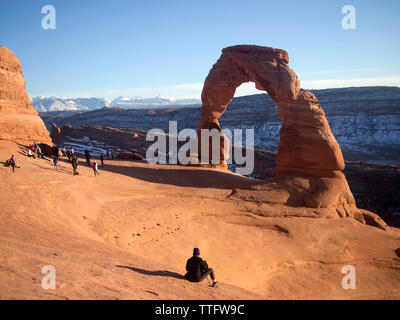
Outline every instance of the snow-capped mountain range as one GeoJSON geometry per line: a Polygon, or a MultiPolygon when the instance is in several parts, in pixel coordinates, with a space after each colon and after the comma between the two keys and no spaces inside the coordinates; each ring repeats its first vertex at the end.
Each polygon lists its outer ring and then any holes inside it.
{"type": "Polygon", "coordinates": [[[32,103],[38,112],[63,111],[87,111],[99,109],[106,107],[111,107],[131,109],[152,108],[159,108],[175,106],[190,105],[198,105],[202,102],[197,99],[174,99],[158,96],[149,98],[131,97],[125,97],[123,96],[110,100],[102,98],[70,98],[53,96],[49,97],[38,96],[32,99],[32,103]]]}

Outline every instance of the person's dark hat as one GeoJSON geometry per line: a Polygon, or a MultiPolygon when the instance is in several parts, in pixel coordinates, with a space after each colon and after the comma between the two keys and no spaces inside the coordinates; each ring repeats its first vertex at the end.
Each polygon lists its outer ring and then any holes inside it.
{"type": "Polygon", "coordinates": [[[193,251],[193,255],[195,256],[199,256],[200,255],[200,251],[199,248],[194,248],[193,251]]]}

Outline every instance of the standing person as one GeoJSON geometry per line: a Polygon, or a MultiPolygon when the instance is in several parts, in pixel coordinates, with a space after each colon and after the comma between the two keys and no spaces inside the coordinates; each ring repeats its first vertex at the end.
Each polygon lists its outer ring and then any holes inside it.
{"type": "Polygon", "coordinates": [[[38,158],[44,158],[42,153],[41,150],[40,146],[38,144],[36,149],[38,158]]]}
{"type": "Polygon", "coordinates": [[[69,149],[68,151],[67,149],[66,154],[68,158],[68,162],[72,163],[71,162],[71,153],[69,149]]]}
{"type": "Polygon", "coordinates": [[[38,146],[37,142],[34,143],[34,148],[36,150],[34,150],[36,158],[38,155],[38,146]]]}
{"type": "Polygon", "coordinates": [[[65,156],[66,156],[66,150],[65,146],[63,146],[62,151],[62,155],[65,156]]]}
{"type": "Polygon", "coordinates": [[[94,172],[94,176],[96,176],[96,174],[99,175],[97,163],[98,162],[94,161],[93,166],[94,167],[92,167],[94,172]]]}
{"type": "Polygon", "coordinates": [[[217,287],[218,285],[212,268],[209,268],[207,262],[200,257],[200,250],[197,248],[193,248],[193,256],[187,260],[186,267],[187,272],[185,275],[186,279],[192,282],[199,282],[205,279],[209,274],[213,282],[212,287],[217,287]]]}
{"type": "Polygon", "coordinates": [[[88,150],[85,150],[85,152],[86,164],[90,166],[90,155],[88,150]]]}
{"type": "Polygon", "coordinates": [[[75,154],[72,159],[73,175],[75,175],[73,176],[78,175],[77,169],[78,165],[78,162],[77,157],[75,154]]]}
{"type": "Polygon", "coordinates": [[[54,170],[58,170],[58,157],[56,156],[53,157],[54,170]]]}
{"type": "Polygon", "coordinates": [[[74,151],[73,147],[70,148],[71,156],[72,158],[74,155],[74,151]]]}
{"type": "Polygon", "coordinates": [[[57,145],[54,145],[52,149],[52,153],[54,157],[58,157],[59,155],[59,149],[57,145]]]}
{"type": "Polygon", "coordinates": [[[15,172],[16,162],[15,157],[14,159],[14,155],[12,155],[9,161],[10,164],[12,168],[12,171],[15,172]]]}
{"type": "Polygon", "coordinates": [[[101,166],[105,165],[104,164],[104,160],[102,152],[100,156],[101,166]]]}

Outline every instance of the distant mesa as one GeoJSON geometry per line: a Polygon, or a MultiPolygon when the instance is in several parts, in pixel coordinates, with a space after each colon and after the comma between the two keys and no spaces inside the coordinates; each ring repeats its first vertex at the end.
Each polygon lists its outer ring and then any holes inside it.
{"type": "MultiPolygon", "coordinates": [[[[332,133],[324,112],[314,94],[301,88],[297,75],[289,68],[289,54],[283,50],[252,45],[239,45],[223,49],[219,59],[210,71],[205,81],[202,93],[201,119],[197,128],[199,138],[201,129],[221,129],[218,121],[233,98],[236,88],[245,82],[254,82],[257,89],[266,91],[277,105],[279,119],[282,123],[275,170],[276,177],[251,191],[241,190],[235,192],[233,196],[245,200],[256,200],[262,202],[319,209],[314,211],[318,216],[333,217],[352,217],[363,223],[370,222],[385,228],[385,223],[362,212],[358,209],[345,177],[341,171],[345,166],[343,157],[340,147],[332,133]]],[[[223,160],[222,167],[226,166],[224,148],[228,142],[222,137],[220,155],[223,160]]],[[[201,150],[201,139],[199,139],[199,150],[201,150]]]]}
{"type": "Polygon", "coordinates": [[[51,144],[49,133],[42,120],[38,115],[33,106],[27,93],[25,86],[25,82],[21,68],[21,65],[17,57],[6,47],[0,45],[0,140],[7,140],[22,143],[31,143],[35,141],[51,144]]]}

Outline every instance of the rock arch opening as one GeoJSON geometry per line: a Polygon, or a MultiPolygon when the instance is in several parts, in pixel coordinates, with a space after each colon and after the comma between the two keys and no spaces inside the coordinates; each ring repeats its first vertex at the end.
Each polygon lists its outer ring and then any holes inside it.
{"type": "Polygon", "coordinates": [[[244,157],[248,156],[249,150],[253,153],[254,163],[250,164],[255,168],[246,176],[251,178],[262,179],[274,176],[275,158],[278,146],[281,123],[278,118],[278,109],[276,104],[265,91],[255,89],[255,82],[245,82],[236,88],[234,97],[227,107],[227,109],[218,120],[221,127],[224,130],[228,129],[231,133],[236,131],[240,138],[240,145],[238,146],[235,141],[230,140],[231,145],[229,157],[227,161],[228,169],[233,172],[237,173],[237,167],[244,168],[251,165],[246,163],[242,164],[237,163],[236,154],[240,151],[240,160],[244,157]],[[254,147],[247,149],[246,134],[248,130],[252,130],[254,139],[254,147]]]}

